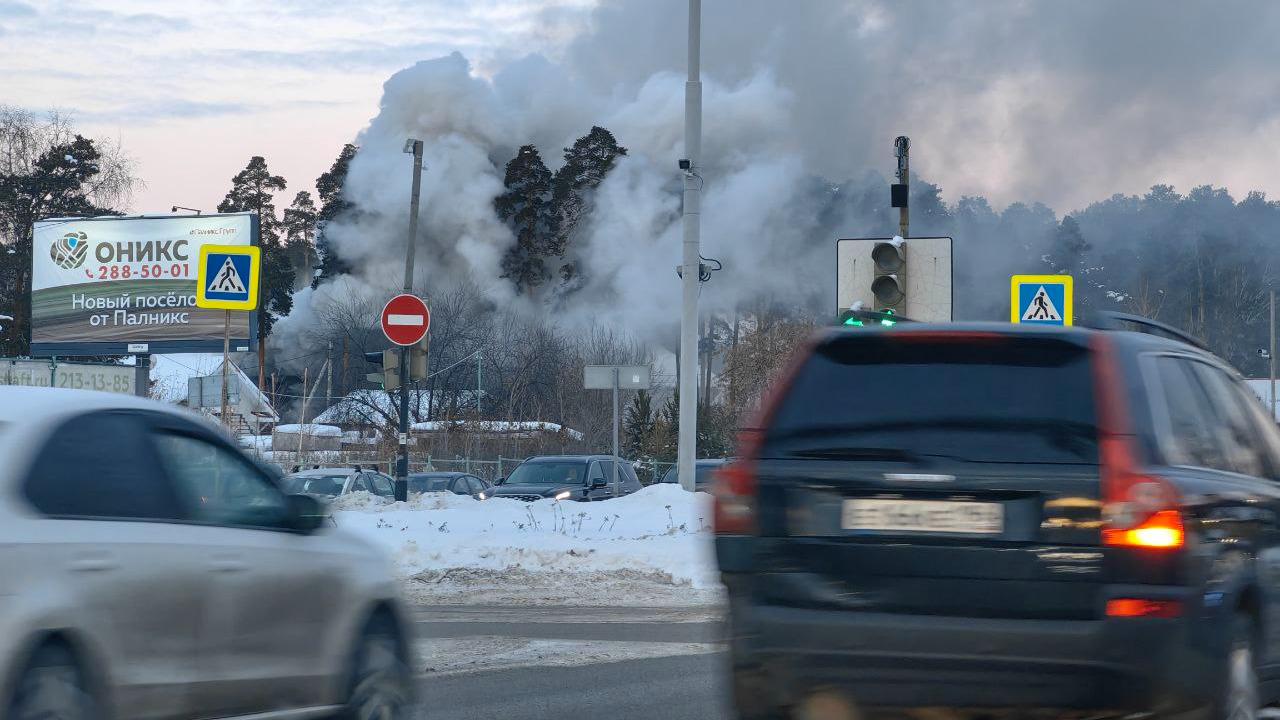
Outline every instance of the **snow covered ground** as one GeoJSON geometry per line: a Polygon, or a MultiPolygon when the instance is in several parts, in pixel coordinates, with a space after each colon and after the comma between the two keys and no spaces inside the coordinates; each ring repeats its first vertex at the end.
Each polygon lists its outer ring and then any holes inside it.
{"type": "Polygon", "coordinates": [[[405,581],[406,596],[419,603],[448,604],[682,606],[718,604],[721,596],[711,540],[711,497],[704,493],[688,493],[673,485],[656,485],[624,498],[598,503],[540,501],[533,503],[497,498],[481,502],[451,494],[427,494],[399,504],[362,492],[339,498],[332,507],[336,524],[385,547],[405,581]]]}
{"type": "Polygon", "coordinates": [[[553,667],[592,665],[609,662],[717,652],[724,648],[714,643],[687,643],[612,641],[577,641],[484,636],[421,640],[416,643],[417,656],[414,666],[421,675],[434,676],[451,675],[526,666],[553,667]]]}

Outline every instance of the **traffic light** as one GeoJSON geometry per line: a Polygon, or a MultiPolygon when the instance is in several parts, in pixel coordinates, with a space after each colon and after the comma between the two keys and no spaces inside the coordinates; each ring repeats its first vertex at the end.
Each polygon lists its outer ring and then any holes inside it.
{"type": "Polygon", "coordinates": [[[871,258],[874,265],[871,289],[877,309],[892,309],[903,305],[906,298],[906,249],[904,240],[897,238],[889,241],[878,242],[872,247],[871,258]]]}
{"type": "Polygon", "coordinates": [[[853,327],[866,327],[873,326],[892,327],[909,319],[900,316],[891,309],[886,309],[882,311],[871,311],[860,309],[849,309],[841,313],[839,317],[839,323],[844,326],[853,327]]]}
{"type": "Polygon", "coordinates": [[[400,354],[397,348],[380,352],[367,353],[363,354],[367,362],[382,367],[382,371],[377,373],[368,373],[365,378],[370,382],[381,384],[384,390],[391,391],[400,388],[400,354]]]}

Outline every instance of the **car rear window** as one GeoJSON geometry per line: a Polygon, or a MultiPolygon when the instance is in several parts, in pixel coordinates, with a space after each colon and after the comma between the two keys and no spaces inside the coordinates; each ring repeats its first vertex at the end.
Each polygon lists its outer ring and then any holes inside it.
{"type": "Polygon", "coordinates": [[[1088,349],[1065,339],[1010,336],[911,335],[886,333],[836,338],[820,346],[800,370],[768,427],[763,452],[768,456],[798,456],[839,459],[912,459],[939,456],[974,462],[988,462],[1097,464],[1096,419],[1088,349]]]}

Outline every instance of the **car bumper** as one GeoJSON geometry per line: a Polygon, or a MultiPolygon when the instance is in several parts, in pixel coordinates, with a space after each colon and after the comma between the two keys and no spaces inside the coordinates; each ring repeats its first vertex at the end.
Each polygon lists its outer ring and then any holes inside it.
{"type": "Polygon", "coordinates": [[[769,686],[765,692],[771,705],[796,706],[815,694],[836,692],[855,706],[871,708],[962,708],[981,711],[1022,708],[1086,712],[1089,716],[1149,711],[1164,715],[1202,707],[1214,697],[1220,680],[1211,652],[1197,650],[1186,620],[1146,619],[1079,621],[962,618],[751,605],[736,600],[731,603],[732,648],[736,672],[750,667],[769,686]]]}

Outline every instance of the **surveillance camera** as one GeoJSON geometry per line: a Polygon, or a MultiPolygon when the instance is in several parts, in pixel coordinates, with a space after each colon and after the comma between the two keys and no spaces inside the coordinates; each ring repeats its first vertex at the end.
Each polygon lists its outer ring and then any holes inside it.
{"type": "Polygon", "coordinates": [[[678,166],[680,170],[689,171],[691,168],[691,161],[688,159],[679,159],[678,162],[678,166]]]}

